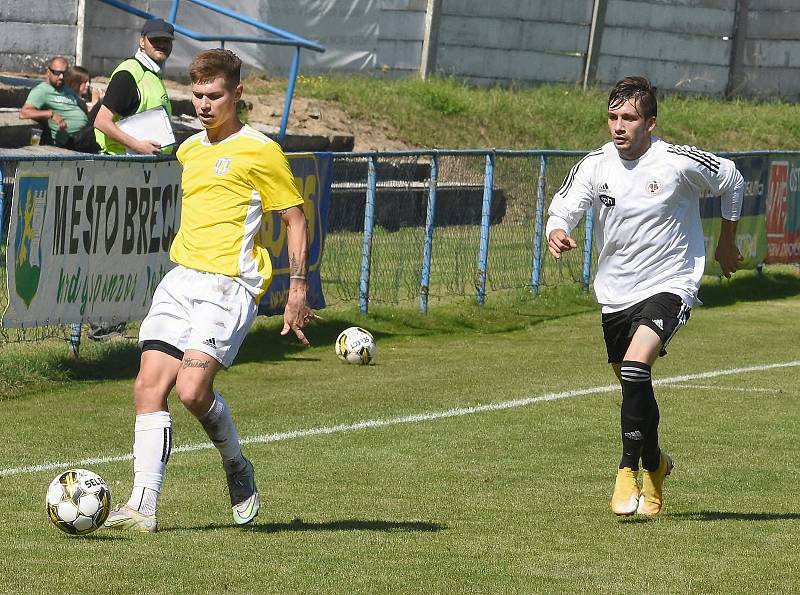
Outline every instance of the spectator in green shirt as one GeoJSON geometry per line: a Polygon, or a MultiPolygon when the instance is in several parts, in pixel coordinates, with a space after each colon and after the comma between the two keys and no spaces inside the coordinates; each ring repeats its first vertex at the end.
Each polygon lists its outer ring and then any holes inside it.
{"type": "Polygon", "coordinates": [[[52,142],[58,146],[78,151],[96,153],[100,150],[94,138],[94,134],[85,105],[65,82],[69,66],[65,58],[56,56],[50,61],[46,73],[47,79],[32,89],[20,111],[20,119],[32,119],[48,127],[52,142]]]}

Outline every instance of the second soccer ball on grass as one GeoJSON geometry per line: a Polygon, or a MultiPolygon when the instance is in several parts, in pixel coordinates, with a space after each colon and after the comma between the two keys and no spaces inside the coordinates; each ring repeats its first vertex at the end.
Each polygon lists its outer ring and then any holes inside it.
{"type": "Polygon", "coordinates": [[[369,364],[373,361],[376,351],[376,346],[374,338],[370,332],[360,327],[349,327],[340,333],[336,340],[335,347],[335,351],[340,360],[347,363],[364,365],[369,364]]]}

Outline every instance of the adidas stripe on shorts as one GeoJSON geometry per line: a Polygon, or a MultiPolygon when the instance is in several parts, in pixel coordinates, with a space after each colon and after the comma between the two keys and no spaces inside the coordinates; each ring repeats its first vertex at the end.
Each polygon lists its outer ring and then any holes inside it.
{"type": "Polygon", "coordinates": [[[203,272],[178,265],[166,274],[156,289],[150,309],[140,328],[139,335],[140,346],[146,341],[160,341],[176,347],[180,351],[194,350],[202,352],[217,360],[225,367],[230,367],[257,315],[257,305],[251,293],[233,278],[222,274],[203,272]]]}
{"type": "Polygon", "coordinates": [[[608,354],[608,363],[621,363],[628,348],[635,332],[640,325],[644,325],[656,332],[662,341],[660,356],[666,355],[666,347],[679,328],[685,324],[690,316],[691,308],[676,294],[664,292],[652,296],[624,310],[602,314],[602,320],[603,332],[608,354]]]}

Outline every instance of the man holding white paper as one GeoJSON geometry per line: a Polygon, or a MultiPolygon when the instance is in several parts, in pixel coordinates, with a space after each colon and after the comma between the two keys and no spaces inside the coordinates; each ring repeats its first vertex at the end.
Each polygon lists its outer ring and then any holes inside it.
{"type": "Polygon", "coordinates": [[[112,73],[105,96],[94,123],[96,138],[102,153],[115,155],[128,153],[141,154],[155,154],[172,152],[172,146],[165,145],[165,136],[160,128],[153,130],[151,134],[134,129],[124,130],[119,125],[120,119],[161,107],[167,113],[167,126],[171,115],[171,105],[162,79],[163,65],[171,53],[174,36],[174,27],[160,18],[145,21],[139,41],[139,48],[134,57],[124,60],[112,73]]]}
{"type": "MultiPolygon", "coordinates": [[[[152,155],[172,152],[174,141],[170,128],[171,143],[164,138],[163,126],[170,127],[171,105],[162,79],[163,65],[171,53],[174,36],[174,26],[161,19],[151,19],[144,22],[139,42],[139,48],[134,57],[123,61],[113,72],[101,105],[94,121],[95,137],[102,153],[113,155],[135,154],[152,155]],[[149,130],[133,127],[124,130],[120,126],[122,119],[161,107],[166,113],[166,123],[149,130]]],[[[94,341],[105,341],[124,336],[126,331],[126,322],[110,326],[92,325],[87,338],[94,341]]]]}

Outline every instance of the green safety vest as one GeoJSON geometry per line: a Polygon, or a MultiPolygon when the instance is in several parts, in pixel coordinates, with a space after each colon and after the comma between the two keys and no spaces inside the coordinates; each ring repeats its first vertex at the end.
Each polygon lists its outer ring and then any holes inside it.
{"type": "MultiPolygon", "coordinates": [[[[136,113],[142,112],[163,105],[168,114],[172,116],[172,108],[163,81],[153,72],[144,68],[140,62],[133,57],[122,62],[112,73],[112,78],[117,72],[124,71],[130,72],[136,83],[141,98],[136,113]]],[[[95,136],[102,153],[117,155],[126,153],[126,147],[113,140],[98,129],[95,129],[95,136]]],[[[162,153],[169,153],[173,152],[173,147],[162,148],[162,153]]],[[[121,118],[116,113],[112,119],[115,123],[121,118]]]]}

